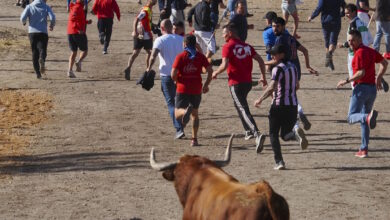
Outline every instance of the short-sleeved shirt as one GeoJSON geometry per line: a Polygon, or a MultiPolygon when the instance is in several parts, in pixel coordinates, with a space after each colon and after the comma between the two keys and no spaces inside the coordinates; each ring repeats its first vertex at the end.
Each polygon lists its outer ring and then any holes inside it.
{"type": "Polygon", "coordinates": [[[356,50],[353,58],[352,63],[353,74],[355,75],[357,71],[365,69],[365,74],[361,79],[354,81],[354,86],[358,84],[375,84],[375,63],[379,63],[384,59],[382,55],[380,53],[373,49],[363,45],[359,45],[361,46],[356,50]]]}
{"type": "Polygon", "coordinates": [[[177,87],[176,92],[179,93],[184,94],[197,95],[202,93],[202,79],[201,75],[202,71],[202,68],[206,68],[210,65],[206,57],[201,53],[197,52],[195,58],[191,59],[189,58],[189,54],[186,50],[177,56],[173,64],[172,68],[177,69],[178,71],[178,75],[176,86],[177,87]]]}
{"type": "Polygon", "coordinates": [[[252,81],[253,57],[257,54],[253,47],[243,42],[238,39],[231,39],[223,46],[222,53],[222,58],[228,58],[229,62],[228,63],[227,71],[228,77],[228,82],[229,86],[235,85],[241,83],[251,83],[252,81]]]}
{"type": "Polygon", "coordinates": [[[165,35],[158,37],[153,44],[153,49],[158,49],[159,51],[159,63],[160,61],[159,68],[160,76],[169,76],[170,78],[172,66],[173,62],[174,63],[176,56],[182,52],[183,52],[183,37],[179,35],[173,34],[165,34],[165,35]]]}
{"type": "Polygon", "coordinates": [[[292,62],[289,61],[284,63],[280,63],[272,69],[272,74],[271,79],[277,83],[277,88],[275,92],[274,90],[272,105],[279,106],[296,106],[298,102],[296,94],[296,87],[298,79],[298,74],[297,70],[295,66],[292,62]]]}
{"type": "Polygon", "coordinates": [[[298,71],[298,76],[299,80],[301,76],[301,71],[300,64],[297,52],[297,47],[298,49],[301,45],[295,38],[288,33],[287,32],[283,32],[281,35],[277,36],[276,37],[275,41],[275,45],[280,44],[284,45],[287,49],[287,51],[286,58],[293,63],[296,67],[298,71]]]}
{"type": "Polygon", "coordinates": [[[357,9],[359,12],[363,12],[368,13],[369,11],[364,9],[360,7],[360,2],[364,3],[365,5],[369,7],[369,0],[357,0],[356,3],[357,9]]]}

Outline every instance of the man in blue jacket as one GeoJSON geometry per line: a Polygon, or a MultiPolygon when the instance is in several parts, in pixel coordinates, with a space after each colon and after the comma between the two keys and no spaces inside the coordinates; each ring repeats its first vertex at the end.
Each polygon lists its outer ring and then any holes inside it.
{"type": "Polygon", "coordinates": [[[21,15],[20,20],[24,26],[26,23],[27,19],[29,19],[29,27],[28,31],[32,52],[32,56],[34,69],[38,79],[42,78],[40,74],[45,72],[45,62],[47,54],[48,35],[47,26],[47,17],[51,18],[50,19],[50,23],[49,30],[52,31],[55,25],[55,16],[50,7],[46,4],[46,0],[35,0],[25,8],[21,15]]]}
{"type": "Polygon", "coordinates": [[[339,35],[341,28],[341,19],[344,15],[344,9],[346,4],[344,0],[319,0],[317,7],[310,17],[308,19],[309,22],[319,15],[321,12],[321,21],[322,27],[325,43],[326,52],[325,67],[329,67],[333,72],[334,66],[332,58],[333,53],[337,46],[338,35],[339,35]]]}

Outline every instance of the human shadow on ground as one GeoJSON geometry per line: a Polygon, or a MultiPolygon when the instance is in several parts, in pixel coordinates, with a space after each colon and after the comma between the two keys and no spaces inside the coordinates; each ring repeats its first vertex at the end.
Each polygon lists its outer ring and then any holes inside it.
{"type": "Polygon", "coordinates": [[[113,170],[133,168],[145,169],[149,167],[149,162],[144,158],[148,158],[150,152],[132,152],[128,153],[124,152],[95,152],[91,153],[60,153],[36,155],[20,156],[0,157],[0,173],[14,174],[16,175],[20,174],[43,173],[56,173],[74,171],[90,171],[113,170]]]}
{"type": "MultiPolygon", "coordinates": [[[[361,171],[368,170],[385,171],[390,170],[390,166],[369,166],[365,167],[361,166],[356,167],[349,167],[343,166],[341,167],[317,167],[311,168],[309,169],[316,170],[328,170],[345,171],[361,171]]],[[[364,159],[367,160],[367,158],[364,159]]]]}

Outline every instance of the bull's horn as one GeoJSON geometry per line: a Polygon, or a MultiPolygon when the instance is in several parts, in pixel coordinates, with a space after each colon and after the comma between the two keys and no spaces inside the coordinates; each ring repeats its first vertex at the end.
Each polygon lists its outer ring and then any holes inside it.
{"type": "Polygon", "coordinates": [[[231,157],[232,139],[233,141],[234,134],[232,134],[228,142],[227,148],[226,146],[225,156],[224,160],[222,160],[214,161],[218,167],[223,167],[229,164],[231,157]]]}
{"type": "Polygon", "coordinates": [[[171,162],[157,163],[155,160],[154,148],[151,149],[150,159],[150,163],[151,167],[155,170],[162,171],[175,167],[177,164],[177,162],[171,162]]]}

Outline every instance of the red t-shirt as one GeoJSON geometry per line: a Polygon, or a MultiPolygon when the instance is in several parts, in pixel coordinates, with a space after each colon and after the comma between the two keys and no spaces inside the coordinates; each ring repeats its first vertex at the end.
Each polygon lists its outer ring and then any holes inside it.
{"type": "Polygon", "coordinates": [[[243,42],[238,39],[231,39],[223,46],[222,53],[222,57],[229,59],[227,70],[228,76],[228,82],[229,86],[235,85],[241,83],[248,83],[252,82],[252,65],[253,63],[252,58],[257,54],[253,47],[243,42]]]}
{"type": "Polygon", "coordinates": [[[352,62],[353,74],[354,74],[359,70],[365,69],[365,74],[361,79],[354,81],[354,86],[361,83],[370,84],[375,84],[375,63],[379,63],[384,59],[382,55],[380,53],[373,49],[363,45],[362,45],[355,51],[354,52],[354,56],[352,62]]]}
{"type": "Polygon", "coordinates": [[[80,34],[80,30],[81,31],[85,33],[86,29],[86,22],[85,13],[83,7],[84,6],[80,3],[70,3],[69,8],[69,16],[68,21],[67,34],[80,34]]]}
{"type": "Polygon", "coordinates": [[[195,58],[191,60],[188,56],[188,52],[184,51],[176,56],[175,60],[172,67],[178,70],[177,86],[176,93],[186,94],[197,95],[202,93],[202,79],[201,75],[203,67],[206,68],[210,65],[206,57],[202,54],[197,52],[195,58]]]}

